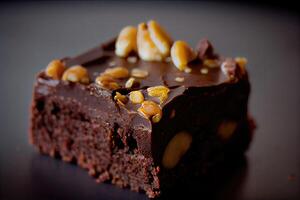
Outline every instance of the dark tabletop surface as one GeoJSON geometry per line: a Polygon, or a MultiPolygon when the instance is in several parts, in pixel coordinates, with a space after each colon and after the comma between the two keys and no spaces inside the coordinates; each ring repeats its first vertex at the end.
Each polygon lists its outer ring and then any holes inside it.
{"type": "Polygon", "coordinates": [[[172,34],[173,38],[185,40],[194,45],[201,37],[208,37],[221,54],[229,56],[246,56],[249,61],[248,68],[252,85],[252,91],[250,101],[250,110],[257,122],[258,126],[254,140],[242,163],[223,186],[214,191],[218,199],[300,199],[300,56],[300,30],[299,15],[278,9],[262,8],[253,6],[212,3],[187,3],[155,2],[143,3],[139,2],[109,3],[90,2],[82,3],[36,3],[0,4],[0,106],[1,110],[0,165],[0,199],[146,199],[145,195],[119,189],[108,184],[98,184],[83,170],[73,165],[39,155],[28,142],[29,107],[35,73],[44,68],[51,59],[70,55],[74,55],[95,46],[117,34],[123,26],[155,18],[172,34]]]}

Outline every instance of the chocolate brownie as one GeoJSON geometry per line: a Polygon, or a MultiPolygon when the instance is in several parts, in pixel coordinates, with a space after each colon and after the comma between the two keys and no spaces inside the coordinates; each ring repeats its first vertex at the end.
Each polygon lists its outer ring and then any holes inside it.
{"type": "Polygon", "coordinates": [[[36,146],[41,153],[60,158],[68,162],[73,162],[86,169],[99,182],[109,182],[123,188],[144,192],[151,198],[159,196],[176,185],[191,183],[195,178],[200,179],[225,160],[235,156],[242,155],[247,148],[251,139],[251,128],[248,118],[247,104],[250,91],[245,58],[224,58],[215,53],[211,43],[206,39],[201,40],[194,51],[183,41],[173,41],[155,21],[139,24],[138,28],[129,26],[124,28],[117,38],[75,57],[61,59],[52,61],[47,68],[37,75],[33,94],[30,139],[31,143],[36,146]]]}

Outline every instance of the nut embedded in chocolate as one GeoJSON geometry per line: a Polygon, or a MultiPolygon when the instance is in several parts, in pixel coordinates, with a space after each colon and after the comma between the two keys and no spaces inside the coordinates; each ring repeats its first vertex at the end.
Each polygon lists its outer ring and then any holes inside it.
{"type": "Polygon", "coordinates": [[[104,73],[111,76],[112,77],[118,79],[125,78],[129,77],[129,72],[127,68],[121,67],[120,66],[118,67],[110,68],[106,69],[104,73]]]}
{"type": "Polygon", "coordinates": [[[205,74],[203,75],[208,74],[208,72],[209,72],[207,68],[203,68],[200,70],[201,74],[205,74]]]}
{"type": "Polygon", "coordinates": [[[133,68],[135,69],[132,69],[131,74],[131,76],[138,78],[144,78],[148,76],[149,74],[149,72],[145,70],[137,68],[133,68]]]}
{"type": "Polygon", "coordinates": [[[215,68],[220,66],[219,61],[216,59],[204,59],[203,61],[203,65],[208,67],[211,68],[215,68]]]}
{"type": "Polygon", "coordinates": [[[128,79],[125,84],[125,88],[129,88],[128,89],[133,87],[133,86],[135,82],[135,78],[132,77],[128,79]]]}
{"type": "Polygon", "coordinates": [[[152,101],[144,101],[141,105],[141,106],[138,110],[139,113],[146,118],[151,119],[152,119],[152,122],[156,123],[161,119],[162,113],[162,111],[159,105],[152,101]],[[156,116],[153,121],[153,117],[156,116]],[[157,120],[158,118],[159,120],[157,120]]]}
{"type": "Polygon", "coordinates": [[[184,70],[185,73],[191,73],[192,71],[193,70],[189,67],[186,67],[184,70]]]}
{"type": "Polygon", "coordinates": [[[168,98],[168,94],[170,90],[170,89],[165,86],[153,86],[155,87],[151,87],[147,88],[148,95],[152,97],[158,97],[160,101],[160,103],[162,103],[168,98]]]}
{"type": "Polygon", "coordinates": [[[62,76],[66,68],[64,64],[61,60],[54,60],[50,62],[47,67],[45,71],[46,75],[52,78],[57,80],[61,79],[62,76]]]}
{"type": "Polygon", "coordinates": [[[104,88],[110,89],[113,90],[119,89],[120,87],[119,85],[113,77],[107,74],[103,73],[99,75],[95,80],[96,83],[100,86],[104,88]]]}
{"type": "Polygon", "coordinates": [[[143,102],[144,101],[144,97],[141,91],[131,91],[129,94],[129,98],[131,102],[135,104],[139,104],[143,102]]]}
{"type": "Polygon", "coordinates": [[[189,149],[192,142],[192,135],[187,132],[184,131],[177,133],[169,142],[165,149],[163,156],[162,163],[165,168],[170,169],[175,168],[178,163],[182,157],[188,150],[189,149]]]}
{"type": "Polygon", "coordinates": [[[237,122],[232,120],[226,120],[222,122],[221,122],[218,128],[218,132],[219,138],[220,136],[222,140],[227,140],[232,136],[235,131],[237,127],[237,122]]]}
{"type": "Polygon", "coordinates": [[[137,61],[137,57],[135,56],[130,56],[127,58],[127,62],[132,63],[136,63],[137,61]]]}
{"type": "Polygon", "coordinates": [[[85,84],[88,84],[89,82],[89,76],[87,70],[83,67],[79,65],[68,68],[63,74],[62,79],[62,80],[67,81],[73,82],[77,82],[85,84]]]}
{"type": "Polygon", "coordinates": [[[184,80],[184,77],[176,77],[175,80],[176,82],[180,82],[180,83],[184,82],[185,78],[184,80]]]}
{"type": "Polygon", "coordinates": [[[122,93],[116,92],[115,97],[114,95],[114,100],[118,102],[117,103],[123,106],[127,103],[127,99],[128,100],[126,96],[121,94],[122,93]]]}

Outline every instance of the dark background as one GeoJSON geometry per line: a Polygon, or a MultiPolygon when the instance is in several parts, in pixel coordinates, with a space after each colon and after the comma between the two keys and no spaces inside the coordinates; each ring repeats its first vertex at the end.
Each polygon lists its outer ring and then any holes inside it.
{"type": "Polygon", "coordinates": [[[97,185],[84,170],[72,165],[40,155],[28,144],[29,108],[35,73],[44,68],[51,59],[75,55],[115,36],[124,25],[135,24],[150,19],[155,19],[163,25],[174,38],[184,40],[194,45],[201,37],[209,37],[219,53],[228,56],[246,56],[249,61],[248,68],[252,85],[252,90],[249,107],[259,126],[251,147],[242,163],[222,186],[214,191],[218,199],[300,199],[300,74],[300,22],[296,5],[287,0],[276,3],[250,1],[241,3],[232,1],[228,3],[215,1],[189,2],[161,2],[157,1],[145,2],[132,1],[120,2],[18,2],[0,4],[0,117],[1,126],[0,149],[0,199],[146,199],[145,195],[119,189],[108,184],[97,185]]]}

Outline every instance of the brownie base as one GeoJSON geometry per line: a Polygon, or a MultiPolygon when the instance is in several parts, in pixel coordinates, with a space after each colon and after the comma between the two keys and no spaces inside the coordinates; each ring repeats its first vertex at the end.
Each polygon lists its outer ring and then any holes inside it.
{"type": "Polygon", "coordinates": [[[32,120],[30,136],[30,142],[36,146],[41,153],[60,158],[65,161],[76,163],[81,167],[87,170],[90,175],[96,178],[96,182],[104,182],[108,181],[122,188],[129,188],[134,191],[145,191],[149,197],[154,197],[160,194],[158,176],[159,168],[154,166],[152,158],[148,158],[143,155],[136,152],[136,141],[131,135],[127,135],[127,143],[121,142],[120,134],[124,131],[116,124],[112,127],[102,120],[93,117],[89,115],[79,102],[71,99],[64,99],[54,96],[35,100],[32,106],[32,120]]]}
{"type": "Polygon", "coordinates": [[[207,139],[199,138],[194,142],[197,143],[184,158],[183,165],[171,170],[167,170],[156,165],[151,157],[147,157],[137,152],[136,140],[128,132],[126,138],[127,142],[122,142],[120,135],[124,135],[124,130],[116,124],[112,126],[101,119],[96,119],[78,102],[72,98],[67,99],[55,96],[49,96],[46,98],[37,99],[33,102],[32,111],[32,124],[30,136],[31,143],[35,145],[41,153],[60,158],[65,161],[76,163],[81,167],[87,170],[90,175],[96,178],[96,182],[110,182],[122,188],[129,188],[134,191],[144,192],[151,198],[160,196],[161,192],[169,194],[172,189],[181,185],[190,185],[194,181],[203,179],[204,180],[211,174],[216,172],[215,166],[221,167],[225,160],[242,155],[247,148],[251,138],[251,128],[246,117],[240,124],[236,134],[226,146],[214,135],[207,139]],[[196,161],[197,157],[202,158],[196,161]]]}

